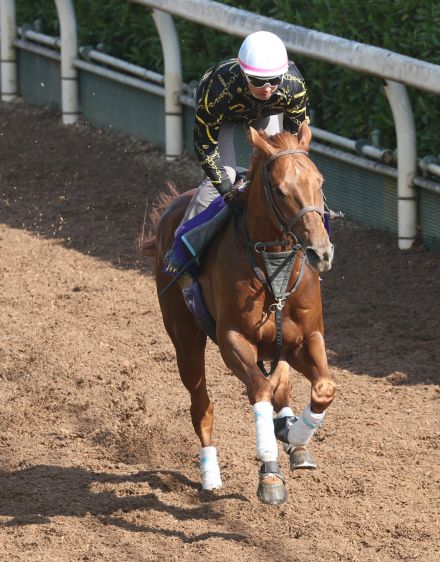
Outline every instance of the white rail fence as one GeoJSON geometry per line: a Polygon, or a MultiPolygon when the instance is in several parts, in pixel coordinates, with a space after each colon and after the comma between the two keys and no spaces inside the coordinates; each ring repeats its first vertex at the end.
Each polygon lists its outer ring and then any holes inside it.
{"type": "MultiPolygon", "coordinates": [[[[93,50],[78,49],[75,12],[73,0],[55,0],[60,24],[61,39],[51,38],[29,30],[23,31],[21,39],[17,37],[15,14],[15,0],[0,0],[1,57],[1,101],[10,102],[17,96],[17,47],[60,59],[61,68],[61,102],[63,123],[72,124],[80,117],[78,70],[82,69],[162,95],[165,100],[165,139],[167,157],[172,160],[181,154],[183,146],[182,105],[193,105],[183,83],[179,43],[172,16],[176,16],[241,37],[260,29],[271,31],[281,37],[289,51],[349,68],[356,71],[382,78],[385,82],[384,92],[389,102],[395,123],[397,142],[397,170],[341,151],[314,144],[314,151],[330,154],[364,168],[370,168],[397,177],[398,217],[398,240],[400,249],[409,249],[416,239],[418,212],[416,186],[440,193],[439,184],[417,176],[417,168],[420,164],[432,174],[440,174],[440,166],[435,162],[418,162],[414,118],[405,85],[440,95],[440,66],[422,61],[383,49],[318,32],[208,0],[186,0],[180,3],[173,0],[130,0],[151,9],[162,45],[165,72],[163,76],[93,50]],[[98,66],[92,62],[102,63],[116,70],[98,66]],[[60,54],[54,53],[54,48],[60,50],[60,54]]],[[[387,162],[394,156],[379,147],[365,145],[359,147],[356,142],[313,127],[314,137],[387,162]]]]}

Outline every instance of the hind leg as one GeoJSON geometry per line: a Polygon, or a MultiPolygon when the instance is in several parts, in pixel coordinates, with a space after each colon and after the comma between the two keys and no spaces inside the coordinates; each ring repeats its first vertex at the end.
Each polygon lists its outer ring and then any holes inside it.
{"type": "Polygon", "coordinates": [[[204,346],[205,342],[200,342],[200,348],[195,349],[194,341],[190,350],[179,342],[175,342],[176,355],[180,376],[183,383],[190,394],[191,402],[190,412],[194,429],[200,441],[202,447],[208,447],[212,445],[213,415],[213,406],[210,400],[207,392],[204,359],[204,346]]]}
{"type": "Polygon", "coordinates": [[[184,385],[190,394],[191,403],[190,410],[192,422],[195,432],[199,438],[201,446],[199,459],[203,490],[211,490],[222,486],[220,471],[217,460],[216,448],[212,445],[213,417],[214,409],[207,392],[205,372],[205,356],[206,336],[194,320],[193,316],[188,310],[178,288],[172,303],[168,302],[166,307],[161,301],[162,310],[172,310],[172,317],[168,317],[164,324],[176,349],[176,356],[180,377],[184,385]]]}
{"type": "Polygon", "coordinates": [[[181,379],[190,394],[191,400],[190,412],[194,429],[200,440],[201,446],[199,458],[202,486],[204,490],[210,490],[222,487],[219,464],[218,465],[216,448],[212,444],[212,436],[214,416],[214,408],[209,398],[206,385],[204,354],[206,339],[205,335],[199,334],[199,343],[197,347],[193,344],[191,349],[180,344],[176,345],[176,353],[178,366],[181,379]]]}
{"type": "Polygon", "coordinates": [[[177,199],[163,216],[159,225],[156,238],[156,283],[164,325],[175,347],[178,366],[181,379],[190,394],[191,400],[190,412],[194,429],[199,438],[201,444],[200,457],[200,465],[203,489],[221,488],[220,472],[217,461],[216,450],[212,445],[213,408],[208,395],[206,386],[204,357],[206,342],[206,336],[195,321],[193,316],[186,306],[179,285],[175,284],[166,288],[170,282],[170,277],[163,272],[165,254],[174,237],[174,233],[183,215],[189,199],[182,196],[177,199]]]}

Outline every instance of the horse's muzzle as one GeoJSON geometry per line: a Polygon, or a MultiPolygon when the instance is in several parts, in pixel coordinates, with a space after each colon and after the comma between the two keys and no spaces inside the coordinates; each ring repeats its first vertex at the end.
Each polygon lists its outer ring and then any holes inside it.
{"type": "Polygon", "coordinates": [[[309,264],[313,269],[320,273],[328,271],[331,269],[334,252],[334,248],[333,244],[329,243],[322,246],[308,246],[306,249],[306,257],[309,264]]]}

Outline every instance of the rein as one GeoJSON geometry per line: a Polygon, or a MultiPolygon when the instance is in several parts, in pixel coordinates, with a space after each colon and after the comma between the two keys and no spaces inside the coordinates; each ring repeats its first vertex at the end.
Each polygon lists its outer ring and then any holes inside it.
{"type": "Polygon", "coordinates": [[[276,335],[275,342],[275,355],[271,363],[270,371],[266,371],[263,361],[257,361],[257,364],[264,375],[268,377],[272,375],[278,364],[281,356],[282,342],[282,312],[287,298],[297,290],[303,278],[306,258],[305,252],[292,231],[297,222],[308,212],[317,212],[324,218],[324,210],[317,206],[311,205],[302,208],[290,221],[286,219],[278,207],[273,197],[273,191],[269,181],[268,168],[271,162],[280,157],[297,154],[303,154],[308,156],[308,152],[300,149],[294,149],[277,152],[264,162],[263,173],[265,199],[275,225],[282,234],[289,236],[290,240],[278,240],[266,242],[260,242],[250,241],[245,222],[243,220],[243,235],[241,239],[245,246],[252,266],[257,277],[268,289],[275,301],[269,308],[275,315],[276,335]],[[290,289],[286,291],[297,255],[302,250],[300,271],[296,280],[290,289]],[[261,255],[266,269],[266,276],[261,270],[257,263],[252,250],[261,255]],[[277,252],[267,252],[266,247],[280,247],[292,246],[290,250],[277,252]]]}

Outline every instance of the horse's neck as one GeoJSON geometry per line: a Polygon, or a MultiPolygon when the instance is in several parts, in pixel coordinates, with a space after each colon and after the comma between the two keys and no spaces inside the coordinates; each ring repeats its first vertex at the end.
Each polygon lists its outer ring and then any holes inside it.
{"type": "Polygon", "coordinates": [[[245,222],[248,235],[251,240],[260,241],[271,241],[279,239],[280,235],[279,231],[275,227],[271,219],[270,212],[267,206],[262,183],[262,178],[255,178],[256,185],[252,185],[248,200],[245,217],[245,222]]]}
{"type": "Polygon", "coordinates": [[[262,242],[274,241],[280,238],[280,234],[274,227],[268,213],[263,213],[258,216],[248,211],[246,214],[245,220],[247,232],[250,240],[262,242]]]}

